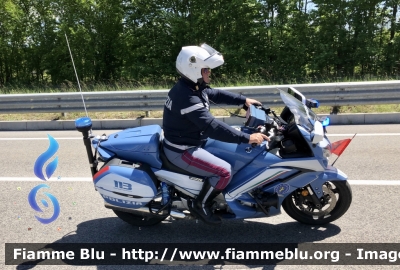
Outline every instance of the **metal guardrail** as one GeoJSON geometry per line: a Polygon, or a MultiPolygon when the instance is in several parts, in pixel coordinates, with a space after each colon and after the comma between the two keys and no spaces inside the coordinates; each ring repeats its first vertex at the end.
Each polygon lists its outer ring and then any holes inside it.
{"type": "MultiPolygon", "coordinates": [[[[400,80],[394,81],[368,82],[333,83],[317,84],[277,85],[266,86],[232,87],[218,88],[242,94],[247,97],[257,99],[265,105],[272,107],[282,105],[282,101],[280,100],[278,88],[283,89],[290,87],[294,87],[304,94],[305,98],[313,98],[319,101],[320,105],[331,106],[358,105],[385,104],[393,104],[400,103],[400,80]]],[[[82,92],[88,112],[110,111],[147,111],[162,110],[167,94],[169,90],[148,90],[146,91],[138,90],[135,91],[82,92]]],[[[29,94],[12,94],[0,95],[0,114],[22,113],[79,112],[84,111],[81,94],[79,92],[69,93],[29,94]]],[[[233,106],[222,105],[222,107],[235,107],[233,106]]]]}

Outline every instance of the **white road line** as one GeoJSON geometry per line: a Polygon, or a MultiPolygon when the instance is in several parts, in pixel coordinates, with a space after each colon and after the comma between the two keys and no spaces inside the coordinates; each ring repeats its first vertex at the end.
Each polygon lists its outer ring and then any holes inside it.
{"type": "Polygon", "coordinates": [[[53,177],[46,181],[40,179],[36,177],[0,177],[0,182],[3,181],[14,181],[18,182],[23,181],[28,181],[47,182],[49,181],[54,182],[76,182],[89,181],[93,181],[93,179],[88,177],[60,177],[60,179],[56,178],[58,177],[53,177]]]}
{"type": "Polygon", "coordinates": [[[400,185],[400,180],[348,180],[349,184],[352,185],[377,185],[381,186],[394,185],[400,185]]]}
{"type": "MultiPolygon", "coordinates": [[[[400,136],[400,133],[357,133],[356,137],[361,136],[400,136]]],[[[333,134],[327,133],[327,135],[328,137],[333,136],[345,136],[347,137],[354,136],[355,133],[347,134],[333,134]]]]}
{"type": "MultiPolygon", "coordinates": [[[[352,185],[367,185],[388,186],[386,185],[393,186],[400,186],[400,180],[348,180],[351,186],[352,185]]],[[[89,182],[93,181],[93,179],[89,177],[61,177],[60,179],[53,177],[47,181],[54,182],[89,182]]],[[[47,182],[35,177],[0,177],[0,182],[5,181],[15,182],[30,181],[43,182],[47,182]]]]}
{"type": "MultiPolygon", "coordinates": [[[[42,138],[0,138],[0,141],[12,141],[29,140],[48,140],[47,136],[42,138]]],[[[78,139],[82,140],[83,137],[63,137],[61,138],[54,138],[57,140],[78,140],[78,139]]]]}
{"type": "MultiPolygon", "coordinates": [[[[328,133],[326,134],[328,138],[331,137],[353,137],[354,135],[354,133],[350,134],[332,134],[328,133]]],[[[357,135],[356,137],[360,135],[361,134],[357,134],[357,135]]]]}

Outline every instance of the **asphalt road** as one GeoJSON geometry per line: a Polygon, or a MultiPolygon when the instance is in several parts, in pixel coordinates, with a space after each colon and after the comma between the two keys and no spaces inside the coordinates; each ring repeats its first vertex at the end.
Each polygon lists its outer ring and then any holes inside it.
{"type": "MultiPolygon", "coordinates": [[[[328,127],[328,135],[332,142],[357,135],[335,165],[348,175],[353,190],[353,202],[347,213],[340,219],[326,226],[312,227],[295,222],[284,211],[281,216],[251,220],[224,222],[219,228],[211,227],[195,221],[174,221],[168,220],[154,227],[135,228],[118,219],[111,210],[104,208],[102,198],[94,189],[90,179],[91,175],[80,133],[73,131],[0,132],[0,148],[2,155],[0,174],[0,212],[2,216],[0,236],[0,243],[215,243],[219,242],[228,243],[400,243],[400,232],[399,228],[400,216],[400,203],[398,199],[400,191],[400,162],[399,153],[400,125],[373,125],[369,126],[336,126],[328,127]],[[46,183],[49,187],[48,192],[54,195],[60,203],[61,211],[59,217],[52,223],[45,225],[35,219],[35,212],[30,206],[27,199],[30,191],[43,181],[37,180],[33,172],[33,166],[38,156],[48,148],[47,134],[53,136],[59,143],[58,157],[59,163],[51,181],[46,183]]],[[[323,268],[336,269],[396,268],[396,266],[287,266],[279,265],[273,266],[230,265],[195,267],[174,266],[174,269],[299,269],[319,269],[323,268]]],[[[30,269],[25,266],[4,266],[4,245],[0,245],[1,269],[30,269]]],[[[80,266],[79,269],[129,269],[122,266],[80,266]]],[[[35,269],[71,269],[75,266],[34,266],[35,269]]],[[[135,270],[152,268],[163,269],[168,266],[135,266],[135,270]]],[[[51,206],[42,216],[51,216],[51,206]]],[[[95,131],[95,134],[110,133],[115,131],[95,131]]]]}

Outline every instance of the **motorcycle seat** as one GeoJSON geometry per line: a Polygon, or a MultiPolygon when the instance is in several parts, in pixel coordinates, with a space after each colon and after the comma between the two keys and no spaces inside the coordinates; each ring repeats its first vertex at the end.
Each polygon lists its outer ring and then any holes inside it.
{"type": "Polygon", "coordinates": [[[162,160],[162,169],[164,169],[173,172],[190,176],[198,178],[204,179],[204,176],[202,176],[196,175],[187,171],[183,169],[178,167],[170,162],[166,156],[163,150],[163,146],[161,142],[159,147],[160,151],[159,151],[161,162],[162,160]]]}

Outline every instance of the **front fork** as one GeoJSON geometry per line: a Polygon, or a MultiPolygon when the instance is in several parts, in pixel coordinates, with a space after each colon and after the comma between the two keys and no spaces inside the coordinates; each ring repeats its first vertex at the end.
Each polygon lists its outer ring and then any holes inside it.
{"type": "Polygon", "coordinates": [[[324,183],[334,180],[335,181],[347,181],[347,175],[343,173],[343,172],[336,168],[331,166],[328,166],[327,170],[326,170],[322,173],[313,181],[309,183],[309,187],[311,188],[313,194],[309,194],[313,202],[318,209],[320,209],[324,206],[321,205],[321,199],[324,195],[323,188],[324,183]]]}

